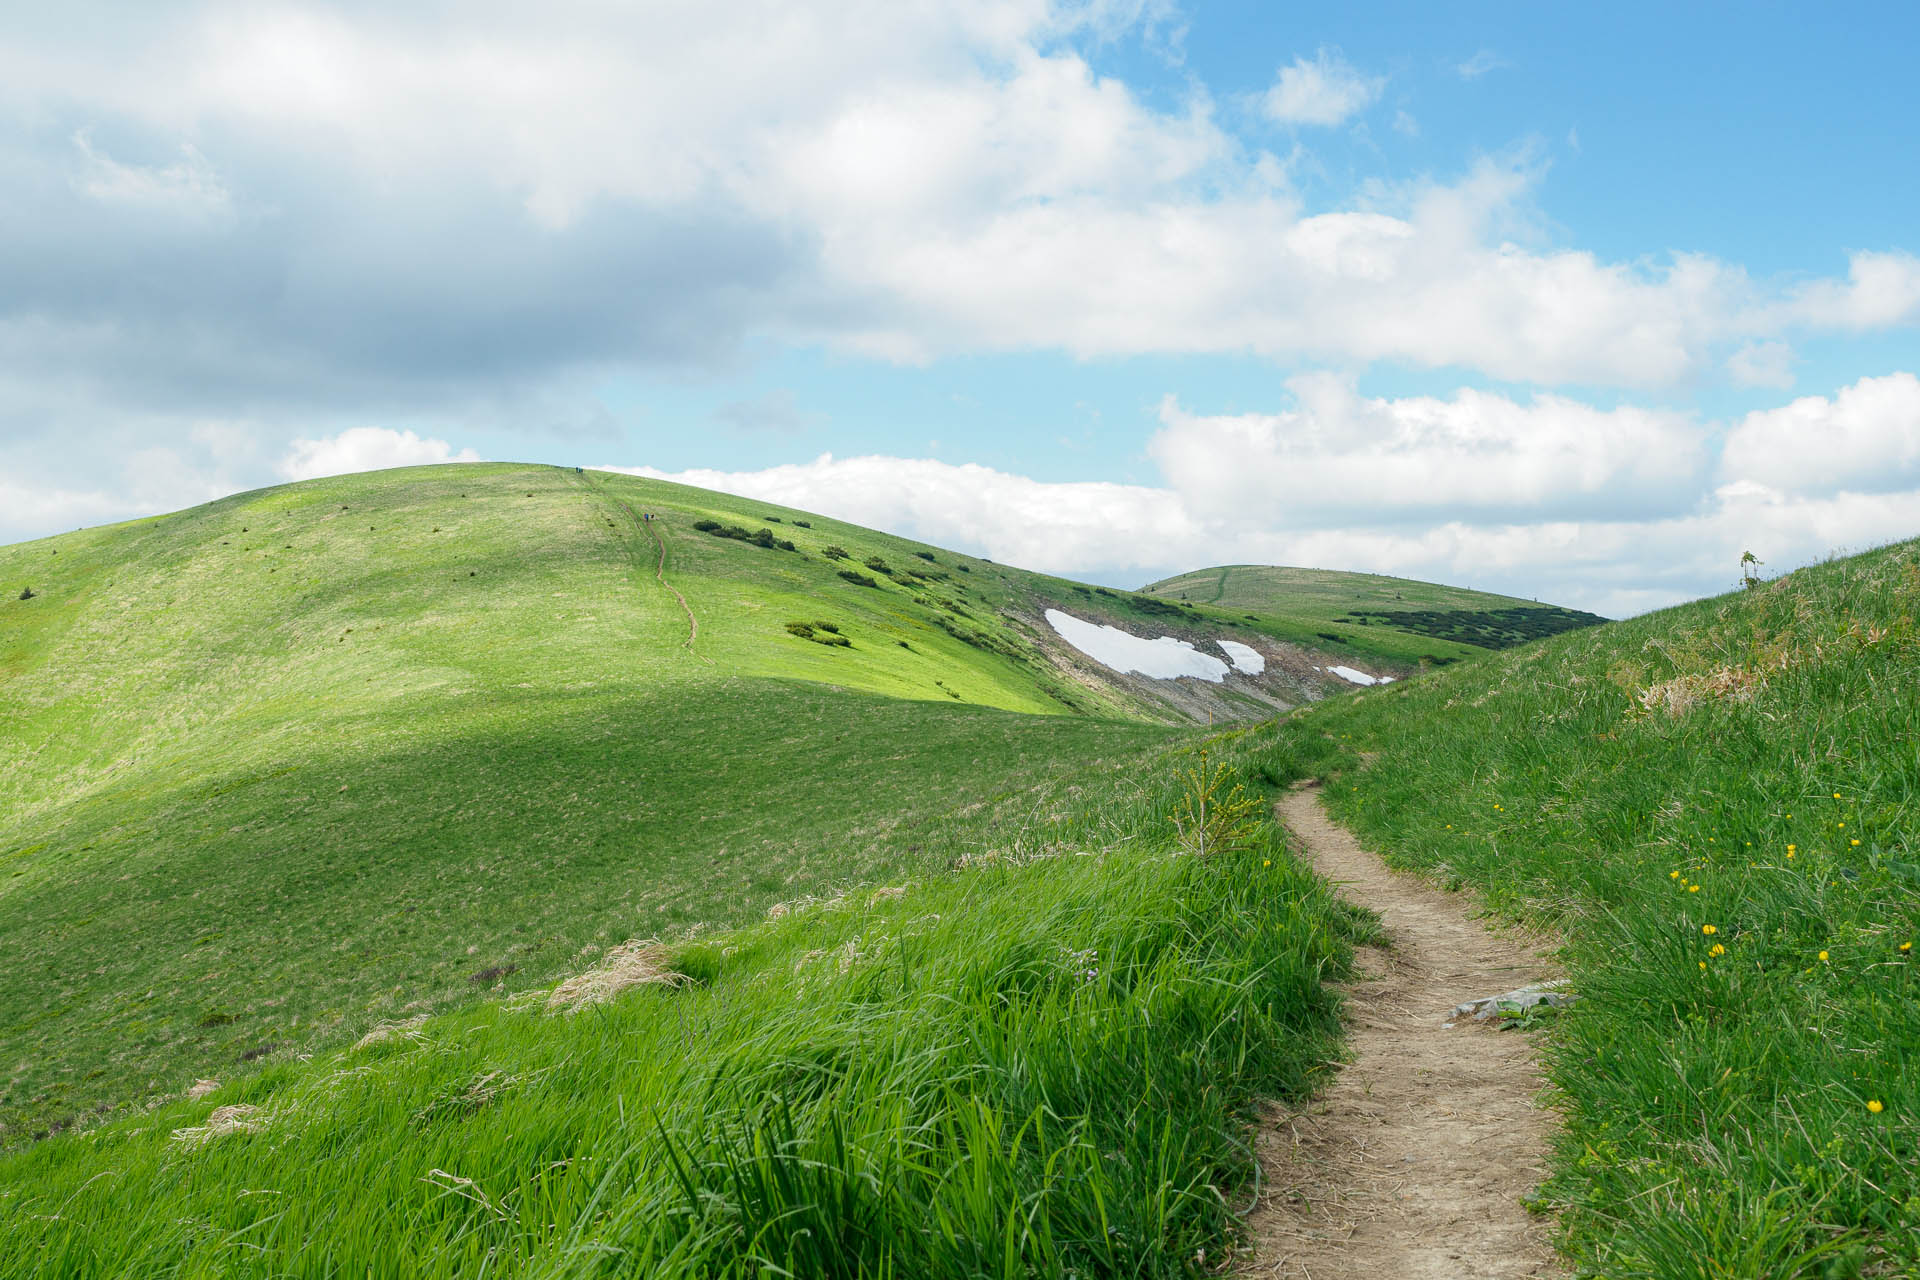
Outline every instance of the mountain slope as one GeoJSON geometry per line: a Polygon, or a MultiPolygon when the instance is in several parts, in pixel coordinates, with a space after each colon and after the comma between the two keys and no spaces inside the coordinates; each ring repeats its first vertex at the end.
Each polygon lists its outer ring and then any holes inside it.
{"type": "Polygon", "coordinates": [[[824,518],[677,485],[555,467],[476,464],[398,470],[281,486],[150,519],[0,548],[0,846],[0,1055],[17,1066],[0,1096],[0,1142],[13,1141],[113,1104],[357,1034],[378,1019],[549,981],[588,947],[750,918],[774,902],[934,869],[964,852],[965,823],[932,840],[914,833],[966,806],[1140,755],[1210,717],[1261,715],[1345,687],[1320,656],[1199,610],[1021,571],[824,518]],[[1049,609],[1206,645],[1230,637],[1264,648],[1266,672],[1178,682],[1116,672],[1073,650],[1044,619],[1049,609]]]}
{"type": "Polygon", "coordinates": [[[1210,606],[1215,611],[1243,616],[1277,635],[1290,635],[1386,658],[1424,657],[1442,663],[1470,655],[1475,649],[1499,649],[1605,621],[1596,615],[1501,595],[1382,575],[1277,566],[1235,565],[1196,570],[1147,585],[1141,592],[1157,597],[1210,606]]]}
{"type": "Polygon", "coordinates": [[[1276,777],[1321,775],[1334,812],[1395,862],[1480,891],[1494,906],[1564,933],[1569,976],[1581,997],[1550,1034],[1548,1062],[1567,1127],[1544,1202],[1558,1209],[1580,1274],[1648,1276],[1904,1276],[1920,1274],[1920,957],[1920,541],[1803,569],[1755,589],[1563,636],[1379,692],[1318,705],[1262,732],[1276,777]]]}

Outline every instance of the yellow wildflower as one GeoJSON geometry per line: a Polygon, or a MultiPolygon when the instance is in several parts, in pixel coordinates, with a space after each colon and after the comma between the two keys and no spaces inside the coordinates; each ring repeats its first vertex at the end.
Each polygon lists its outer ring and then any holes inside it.
{"type": "Polygon", "coordinates": [[[1698,883],[1688,885],[1688,891],[1691,893],[1699,892],[1701,887],[1698,883]]]}
{"type": "Polygon", "coordinates": [[[1699,967],[1702,971],[1706,970],[1707,966],[1703,960],[1697,963],[1699,967]]]}
{"type": "Polygon", "coordinates": [[[1829,951],[1823,950],[1818,953],[1818,959],[1823,962],[1829,961],[1829,951]]]}
{"type": "Polygon", "coordinates": [[[1710,936],[1717,933],[1717,927],[1712,924],[1703,924],[1701,928],[1702,934],[1710,936]]]}
{"type": "Polygon", "coordinates": [[[1850,840],[1850,847],[1857,847],[1860,843],[1860,839],[1854,838],[1850,840]]]}
{"type": "Polygon", "coordinates": [[[1913,944],[1911,941],[1905,941],[1899,945],[1898,950],[1903,953],[1907,953],[1911,951],[1913,944]]]}
{"type": "Polygon", "coordinates": [[[1681,873],[1678,870],[1670,871],[1670,879],[1678,879],[1681,873]]]}
{"type": "Polygon", "coordinates": [[[1884,1109],[1883,1105],[1879,1099],[1869,1099],[1866,1105],[1870,1113],[1877,1114],[1881,1113],[1884,1109]]]}
{"type": "Polygon", "coordinates": [[[1725,954],[1725,949],[1723,945],[1716,943],[1710,950],[1708,954],[1713,957],[1717,957],[1725,954]]]}

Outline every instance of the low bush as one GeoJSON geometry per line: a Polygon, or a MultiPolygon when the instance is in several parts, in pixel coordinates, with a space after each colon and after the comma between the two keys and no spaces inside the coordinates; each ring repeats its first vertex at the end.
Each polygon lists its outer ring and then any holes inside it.
{"type": "Polygon", "coordinates": [[[811,522],[804,520],[796,519],[791,522],[798,527],[811,529],[811,522]]]}
{"type": "Polygon", "coordinates": [[[790,621],[784,625],[787,631],[799,638],[829,646],[852,648],[851,640],[840,634],[838,626],[832,623],[816,622],[790,621]]]}
{"type": "Polygon", "coordinates": [[[850,553],[844,548],[835,544],[830,544],[823,548],[821,554],[831,560],[841,560],[850,558],[850,553]]]}
{"type": "Polygon", "coordinates": [[[891,573],[887,562],[882,558],[876,555],[866,558],[864,563],[867,567],[881,573],[891,573]]]}
{"type": "Polygon", "coordinates": [[[937,563],[937,559],[931,552],[920,550],[913,553],[917,557],[929,562],[937,563]]]}
{"type": "Polygon", "coordinates": [[[777,538],[770,529],[765,528],[755,531],[749,531],[739,526],[725,526],[716,521],[702,520],[695,522],[693,527],[714,537],[745,542],[765,548],[791,552],[797,550],[795,544],[789,540],[777,538]]]}
{"type": "Polygon", "coordinates": [[[838,576],[854,585],[871,588],[879,588],[877,580],[867,575],[849,569],[839,571],[838,576]]]}

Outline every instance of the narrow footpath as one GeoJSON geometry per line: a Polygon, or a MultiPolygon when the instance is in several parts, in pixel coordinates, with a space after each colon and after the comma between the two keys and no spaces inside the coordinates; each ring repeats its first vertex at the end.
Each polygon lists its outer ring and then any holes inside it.
{"type": "Polygon", "coordinates": [[[1449,1014],[1462,1001],[1509,991],[1555,976],[1540,946],[1516,935],[1492,934],[1467,912],[1471,901],[1389,868],[1325,815],[1314,787],[1293,790],[1279,805],[1279,815],[1314,866],[1350,900],[1380,913],[1392,949],[1361,948],[1353,981],[1346,987],[1352,1061],[1302,1112],[1272,1114],[1258,1136],[1265,1188],[1249,1221],[1256,1249],[1243,1274],[1311,1280],[1484,1280],[1565,1275],[1548,1243],[1552,1223],[1531,1216],[1520,1203],[1545,1176],[1552,1119],[1538,1104],[1543,1082],[1527,1036],[1449,1014]]]}

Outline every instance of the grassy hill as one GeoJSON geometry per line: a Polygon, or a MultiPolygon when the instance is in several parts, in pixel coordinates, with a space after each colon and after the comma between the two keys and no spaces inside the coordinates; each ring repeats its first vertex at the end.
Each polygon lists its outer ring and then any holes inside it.
{"type": "Polygon", "coordinates": [[[1500,595],[1382,575],[1276,566],[1236,565],[1197,570],[1147,585],[1142,592],[1156,597],[1208,606],[1214,613],[1241,616],[1277,636],[1348,647],[1349,652],[1389,659],[1424,658],[1442,663],[1458,660],[1477,649],[1499,649],[1605,621],[1597,615],[1500,595]]]}
{"type": "Polygon", "coordinates": [[[341,1275],[1178,1274],[1237,1230],[1227,1202],[1253,1175],[1241,1132],[1262,1097],[1299,1097],[1335,1051],[1335,999],[1322,985],[1369,927],[1292,862],[1258,804],[1220,776],[1223,758],[1260,788],[1234,733],[1201,743],[1134,685],[1078,679],[1036,647],[1028,616],[1054,599],[1096,616],[1187,625],[1186,610],[971,561],[855,528],[694,490],[541,468],[449,467],[293,485],[147,521],[0,549],[0,578],[36,591],[0,612],[5,818],[0,824],[0,1101],[13,1141],[62,1130],[0,1158],[0,1276],[341,1275]]]}
{"type": "Polygon", "coordinates": [[[563,468],[481,464],[406,469],[279,486],[169,515],[0,548],[0,882],[0,1146],[73,1125],[114,1107],[352,1039],[377,1022],[549,983],[596,946],[754,919],[775,902],[930,873],[962,854],[977,834],[950,814],[1060,778],[1102,778],[1110,767],[1190,738],[1193,715],[1270,713],[1272,702],[1205,686],[1180,708],[1150,682],[1077,661],[1038,619],[1052,605],[1146,633],[1229,634],[1226,623],[1158,600],[1021,571],[805,513],[677,485],[563,468]]]}
{"type": "Polygon", "coordinates": [[[672,486],[544,468],[474,466],[390,472],[269,489],[163,517],[0,549],[0,753],[0,1062],[0,1136],[12,1141],[124,1101],[355,1035],[376,1020],[550,979],[592,945],[758,915],[772,902],[943,866],[955,847],[905,835],[930,817],[1166,741],[1122,695],[1068,683],[1014,648],[996,606],[1019,584],[1016,574],[869,532],[672,486]],[[696,532],[696,519],[763,527],[770,516],[803,553],[696,532]],[[788,621],[831,622],[848,645],[825,645],[789,633],[788,621]],[[872,556],[902,567],[890,577],[860,562],[872,556]],[[838,576],[850,561],[873,587],[838,576]],[[822,557],[838,541],[855,560],[822,557]]]}
{"type": "Polygon", "coordinates": [[[1756,589],[1560,637],[1412,683],[1323,703],[1263,732],[1275,776],[1325,775],[1335,812],[1395,862],[1479,891],[1498,908],[1565,933],[1569,973],[1581,997],[1548,1038],[1549,1065],[1567,1127],[1543,1204],[1557,1210],[1581,1274],[1677,1277],[1920,1275],[1920,802],[1920,543],[1910,542],[1800,571],[1756,589]]]}

